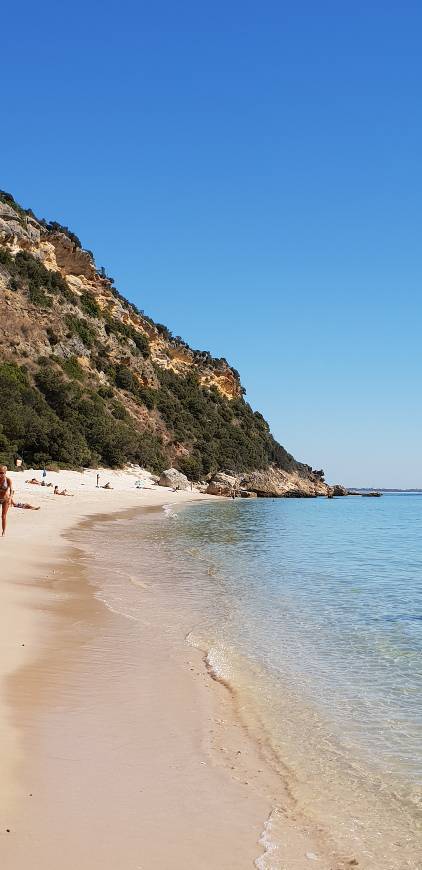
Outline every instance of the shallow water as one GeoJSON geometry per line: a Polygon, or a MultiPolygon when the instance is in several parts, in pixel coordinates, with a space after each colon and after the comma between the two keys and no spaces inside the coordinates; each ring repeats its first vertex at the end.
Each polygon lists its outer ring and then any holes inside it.
{"type": "MultiPolygon", "coordinates": [[[[330,500],[269,500],[203,503],[137,518],[113,523],[112,534],[98,525],[92,543],[103,566],[102,590],[97,594],[112,608],[141,623],[146,617],[145,594],[164,591],[170,606],[163,631],[185,633],[189,643],[206,651],[210,669],[234,688],[244,722],[288,781],[293,804],[289,808],[327,829],[335,845],[347,854],[359,856],[360,866],[382,870],[419,867],[422,754],[422,562],[420,548],[422,495],[386,495],[380,499],[349,498],[330,500]]],[[[268,859],[267,868],[284,866],[268,859]]]]}

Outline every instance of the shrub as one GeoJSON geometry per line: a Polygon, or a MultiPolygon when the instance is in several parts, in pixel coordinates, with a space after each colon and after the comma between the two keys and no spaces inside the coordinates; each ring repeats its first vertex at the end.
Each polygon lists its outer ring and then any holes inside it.
{"type": "Polygon", "coordinates": [[[115,400],[111,403],[110,408],[111,412],[115,418],[121,420],[126,421],[130,420],[130,416],[121,402],[115,400]]]}
{"type": "Polygon", "coordinates": [[[204,473],[203,463],[200,455],[196,454],[181,457],[178,462],[179,469],[191,480],[200,480],[204,473]]]}
{"type": "Polygon", "coordinates": [[[154,409],[156,402],[156,392],[149,388],[139,386],[136,394],[139,401],[143,404],[150,410],[154,409]]]}
{"type": "Polygon", "coordinates": [[[168,459],[163,452],[161,439],[157,436],[148,432],[146,432],[139,436],[138,447],[138,451],[137,460],[139,464],[155,473],[161,473],[168,465],[168,459]]]}
{"type": "Polygon", "coordinates": [[[0,265],[4,266],[9,269],[9,271],[13,268],[14,264],[14,260],[8,250],[4,248],[0,248],[0,265]]]}
{"type": "Polygon", "coordinates": [[[65,319],[70,336],[77,335],[88,349],[94,344],[95,333],[86,320],[75,315],[67,315],[65,319]]]}
{"type": "Polygon", "coordinates": [[[92,294],[86,292],[81,295],[80,299],[80,303],[82,308],[86,314],[92,317],[98,318],[101,314],[101,309],[92,294]]]}
{"type": "Polygon", "coordinates": [[[116,386],[122,389],[132,392],[136,392],[137,382],[134,376],[128,367],[122,364],[118,364],[115,368],[115,380],[116,386]]]}
{"type": "Polygon", "coordinates": [[[98,391],[98,395],[102,398],[104,399],[113,398],[114,394],[114,391],[112,387],[107,385],[103,385],[99,387],[98,391]]]}
{"type": "Polygon", "coordinates": [[[147,336],[142,333],[132,330],[131,337],[135,344],[137,348],[140,352],[146,359],[150,354],[149,342],[147,336]]]}
{"type": "Polygon", "coordinates": [[[51,346],[54,346],[59,342],[59,338],[51,327],[47,327],[46,331],[47,335],[49,341],[51,346]]]}
{"type": "Polygon", "coordinates": [[[76,357],[73,356],[66,359],[60,359],[59,363],[64,372],[68,375],[69,378],[79,380],[83,380],[85,376],[84,370],[79,363],[76,357]]]}
{"type": "Polygon", "coordinates": [[[47,308],[52,307],[52,301],[45,293],[42,289],[34,286],[29,286],[28,291],[29,299],[31,303],[40,307],[47,308]]]}
{"type": "Polygon", "coordinates": [[[173,337],[172,333],[171,332],[165,325],[160,323],[156,323],[155,325],[157,330],[159,334],[167,340],[170,341],[173,337]]]}

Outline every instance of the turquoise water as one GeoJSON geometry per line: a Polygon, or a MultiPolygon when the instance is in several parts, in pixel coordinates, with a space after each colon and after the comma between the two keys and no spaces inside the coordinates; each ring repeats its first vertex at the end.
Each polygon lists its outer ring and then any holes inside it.
{"type": "Polygon", "coordinates": [[[352,497],[340,499],[208,501],[114,524],[113,535],[98,528],[97,546],[104,564],[113,564],[113,553],[119,552],[119,571],[110,575],[103,601],[133,619],[145,615],[144,584],[164,592],[169,605],[167,631],[182,630],[187,642],[204,650],[210,670],[234,689],[245,724],[288,774],[296,806],[304,808],[314,823],[328,823],[337,841],[359,855],[367,868],[419,868],[422,761],[422,564],[421,547],[422,495],[392,495],[374,499],[352,497]]]}
{"type": "Polygon", "coordinates": [[[249,659],[301,686],[316,705],[324,709],[329,698],[330,711],[348,731],[348,742],[361,743],[375,764],[399,771],[411,782],[422,782],[422,497],[406,495],[369,499],[356,497],[340,500],[272,500],[196,506],[181,512],[177,526],[177,546],[189,548],[193,540],[200,544],[202,556],[210,561],[223,584],[229,618],[214,625],[214,639],[238,648],[249,659]]]}

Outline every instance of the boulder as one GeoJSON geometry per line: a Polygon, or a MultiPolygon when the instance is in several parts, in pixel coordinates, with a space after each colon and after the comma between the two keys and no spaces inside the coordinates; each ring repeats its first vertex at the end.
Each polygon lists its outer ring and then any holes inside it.
{"type": "Polygon", "coordinates": [[[238,495],[242,498],[257,498],[257,493],[243,489],[238,490],[238,495]]]}
{"type": "Polygon", "coordinates": [[[212,495],[229,496],[232,494],[233,490],[237,488],[237,478],[229,474],[222,472],[217,472],[212,478],[208,485],[206,492],[212,495]]]}
{"type": "Polygon", "coordinates": [[[347,496],[349,493],[347,488],[339,484],[336,484],[331,487],[330,488],[332,492],[333,496],[347,496]]]}
{"type": "Polygon", "coordinates": [[[182,490],[190,489],[190,483],[187,477],[181,472],[174,468],[170,468],[162,473],[160,477],[158,482],[160,486],[175,488],[178,488],[182,490]]]}

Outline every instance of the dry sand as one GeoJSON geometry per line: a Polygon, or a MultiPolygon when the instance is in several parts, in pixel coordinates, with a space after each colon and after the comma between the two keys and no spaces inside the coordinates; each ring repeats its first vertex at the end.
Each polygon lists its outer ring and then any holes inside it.
{"type": "Polygon", "coordinates": [[[38,512],[10,509],[7,535],[2,541],[2,582],[0,588],[1,649],[0,746],[0,866],[12,870],[233,870],[251,867],[302,870],[311,866],[317,849],[320,869],[339,866],[323,855],[323,846],[295,813],[282,815],[290,800],[281,780],[243,729],[232,698],[226,688],[210,678],[199,651],[180,645],[159,632],[159,609],[166,604],[157,596],[142,627],[108,611],[95,595],[84,558],[68,537],[70,529],[96,515],[205,498],[197,492],[173,492],[154,485],[147,473],[136,469],[128,472],[101,472],[101,482],[111,481],[113,492],[95,488],[95,471],[49,473],[46,479],[75,494],[73,498],[55,497],[52,490],[24,483],[34,472],[13,473],[17,500],[42,506],[38,512]],[[270,813],[285,842],[282,854],[272,852],[271,841],[263,833],[270,813]],[[146,487],[139,492],[133,484],[142,477],[146,487]]]}

